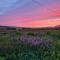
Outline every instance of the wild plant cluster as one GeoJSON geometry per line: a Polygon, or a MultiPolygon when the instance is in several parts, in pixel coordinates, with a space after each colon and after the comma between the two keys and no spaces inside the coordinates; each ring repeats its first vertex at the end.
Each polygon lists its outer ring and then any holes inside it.
{"type": "Polygon", "coordinates": [[[18,32],[3,34],[4,33],[1,34],[0,32],[0,60],[60,60],[60,32],[58,29],[57,31],[55,30],[51,31],[47,31],[41,32],[27,32],[21,33],[23,32],[18,32]]]}

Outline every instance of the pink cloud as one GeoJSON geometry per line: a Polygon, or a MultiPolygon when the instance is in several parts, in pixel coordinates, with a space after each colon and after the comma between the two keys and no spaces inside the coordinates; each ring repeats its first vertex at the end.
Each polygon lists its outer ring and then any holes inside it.
{"type": "MultiPolygon", "coordinates": [[[[11,15],[2,16],[2,20],[0,19],[1,20],[0,25],[5,25],[14,26],[18,26],[23,27],[21,26],[28,27],[37,27],[50,26],[60,25],[60,4],[56,2],[56,3],[50,5],[49,7],[47,6],[40,8],[36,9],[36,10],[24,13],[22,14],[24,15],[19,16],[21,15],[17,15],[17,17],[15,14],[11,15]],[[57,17],[57,21],[56,19],[57,17]],[[59,20],[58,21],[58,19],[59,19],[59,20]]],[[[12,11],[12,13],[13,13],[13,12],[12,11]]],[[[19,12],[19,14],[20,14],[20,13],[19,12]]],[[[0,18],[1,18],[1,17],[0,16],[0,18]]]]}

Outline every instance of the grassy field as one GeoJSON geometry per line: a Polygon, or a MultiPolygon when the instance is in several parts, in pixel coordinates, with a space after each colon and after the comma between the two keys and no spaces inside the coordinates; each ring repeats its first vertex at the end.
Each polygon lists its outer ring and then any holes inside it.
{"type": "Polygon", "coordinates": [[[35,32],[31,31],[19,31],[11,32],[13,31],[9,32],[9,31],[4,32],[0,32],[0,60],[60,60],[60,30],[41,30],[37,31],[33,31],[35,32]]]}

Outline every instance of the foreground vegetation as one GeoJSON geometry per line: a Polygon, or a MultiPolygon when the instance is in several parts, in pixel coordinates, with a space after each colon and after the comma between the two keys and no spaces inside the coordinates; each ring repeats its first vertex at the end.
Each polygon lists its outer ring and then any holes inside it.
{"type": "Polygon", "coordinates": [[[11,33],[13,32],[8,33],[4,32],[5,33],[0,33],[0,60],[60,60],[60,30],[45,30],[47,31],[43,31],[31,32],[32,31],[28,32],[23,32],[25,33],[19,32],[15,32],[11,33]]]}

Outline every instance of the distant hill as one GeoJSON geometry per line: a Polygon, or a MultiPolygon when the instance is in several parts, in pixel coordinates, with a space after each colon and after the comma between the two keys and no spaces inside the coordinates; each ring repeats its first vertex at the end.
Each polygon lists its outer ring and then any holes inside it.
{"type": "Polygon", "coordinates": [[[58,25],[54,27],[59,28],[60,28],[60,25],[58,25]]]}
{"type": "Polygon", "coordinates": [[[30,31],[35,30],[52,30],[50,29],[54,30],[58,30],[59,29],[60,31],[60,25],[59,25],[52,27],[48,27],[36,28],[28,28],[22,27],[18,27],[6,26],[0,26],[0,30],[19,30],[19,31],[23,30],[27,31],[32,30],[30,31]]]}
{"type": "Polygon", "coordinates": [[[16,30],[16,27],[4,26],[0,26],[0,30],[16,30]]]}

